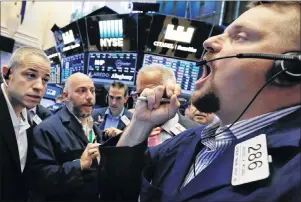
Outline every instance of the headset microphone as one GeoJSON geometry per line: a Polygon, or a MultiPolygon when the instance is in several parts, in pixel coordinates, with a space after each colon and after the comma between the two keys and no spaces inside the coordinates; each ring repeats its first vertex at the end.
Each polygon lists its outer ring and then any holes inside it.
{"type": "Polygon", "coordinates": [[[254,58],[270,60],[282,60],[297,61],[301,62],[301,53],[299,53],[299,55],[278,54],[271,54],[253,53],[241,53],[239,54],[233,55],[231,56],[227,56],[216,58],[209,60],[202,60],[196,63],[197,66],[201,66],[213,61],[230,58],[254,58]]]}
{"type": "Polygon", "coordinates": [[[282,54],[273,54],[251,53],[242,53],[235,55],[216,58],[209,60],[204,60],[197,62],[197,66],[201,66],[205,65],[210,62],[223,59],[232,58],[254,58],[271,60],[275,60],[272,68],[267,74],[267,80],[264,85],[260,88],[242,112],[233,123],[224,130],[215,135],[223,134],[222,133],[230,129],[243,115],[258,96],[260,93],[266,86],[274,81],[274,85],[283,86],[289,86],[300,83],[301,79],[301,51],[293,51],[282,54]]]}
{"type": "Polygon", "coordinates": [[[218,60],[230,58],[253,58],[269,60],[273,60],[275,61],[272,68],[271,69],[267,74],[267,80],[277,73],[283,70],[283,74],[279,75],[278,76],[273,84],[280,86],[288,86],[295,83],[299,83],[300,82],[301,74],[301,52],[295,51],[291,51],[293,52],[289,52],[282,54],[276,54],[254,53],[242,53],[234,55],[221,57],[208,60],[204,60],[197,62],[196,66],[200,66],[205,65],[209,62],[212,62],[218,60]]]}

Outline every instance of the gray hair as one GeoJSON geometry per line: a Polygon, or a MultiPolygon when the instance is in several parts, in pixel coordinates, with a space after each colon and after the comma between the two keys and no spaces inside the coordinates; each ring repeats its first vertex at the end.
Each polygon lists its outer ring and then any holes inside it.
{"type": "Polygon", "coordinates": [[[30,47],[20,47],[22,48],[18,48],[12,55],[10,59],[8,64],[8,68],[10,69],[18,67],[22,64],[24,58],[29,55],[35,55],[40,57],[46,61],[50,64],[50,60],[49,59],[43,50],[39,49],[40,48],[30,47]]]}
{"type": "Polygon", "coordinates": [[[150,64],[152,65],[147,65],[142,67],[139,71],[138,74],[143,75],[148,74],[154,72],[158,72],[158,76],[160,75],[161,77],[161,81],[164,85],[167,80],[171,80],[176,81],[176,78],[174,73],[172,69],[167,67],[163,65],[157,64],[150,64]]]}

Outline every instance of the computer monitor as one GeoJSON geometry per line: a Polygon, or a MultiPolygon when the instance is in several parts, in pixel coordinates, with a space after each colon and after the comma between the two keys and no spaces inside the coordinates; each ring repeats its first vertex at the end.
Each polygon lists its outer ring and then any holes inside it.
{"type": "Polygon", "coordinates": [[[114,80],[118,80],[126,84],[126,85],[133,86],[135,81],[136,69],[137,57],[137,53],[112,53],[94,52],[90,52],[88,55],[87,74],[92,78],[95,83],[104,84],[112,83],[114,80]]]}
{"type": "Polygon", "coordinates": [[[90,16],[86,17],[86,24],[88,48],[88,52],[118,52],[132,52],[137,51],[138,37],[138,14],[114,14],[110,15],[102,15],[90,16]]]}
{"type": "Polygon", "coordinates": [[[71,75],[77,72],[85,73],[84,68],[84,53],[80,53],[82,54],[79,54],[63,58],[62,59],[62,68],[61,79],[61,83],[67,82],[66,81],[66,79],[71,75]]]}
{"type": "Polygon", "coordinates": [[[161,55],[165,57],[178,58],[185,60],[192,61],[199,61],[204,53],[203,43],[208,37],[212,36],[213,30],[215,26],[206,22],[173,16],[169,16],[157,14],[154,14],[152,19],[150,28],[148,31],[148,35],[144,51],[142,51],[146,53],[151,54],[161,55]]]}
{"type": "Polygon", "coordinates": [[[51,65],[50,78],[49,83],[60,84],[61,80],[61,76],[60,78],[61,72],[61,65],[58,63],[54,64],[56,63],[52,63],[51,65]]]}
{"type": "Polygon", "coordinates": [[[56,97],[62,93],[62,88],[58,86],[54,85],[48,84],[46,88],[46,90],[45,94],[43,98],[53,100],[55,100],[56,97]]]}
{"type": "Polygon", "coordinates": [[[56,43],[56,51],[60,53],[62,58],[64,57],[68,57],[74,55],[84,52],[84,47],[80,28],[83,29],[83,25],[79,26],[79,22],[82,22],[80,23],[81,25],[84,20],[76,21],[72,22],[64,27],[60,28],[56,27],[55,29],[52,29],[56,43]]]}
{"type": "Polygon", "coordinates": [[[181,93],[184,95],[192,95],[193,91],[194,91],[195,83],[202,71],[199,67],[196,66],[196,62],[192,61],[183,60],[179,59],[166,57],[155,55],[149,54],[145,54],[143,60],[143,64],[142,66],[153,64],[160,64],[173,69],[174,72],[176,77],[176,83],[180,85],[182,90],[181,93]]]}

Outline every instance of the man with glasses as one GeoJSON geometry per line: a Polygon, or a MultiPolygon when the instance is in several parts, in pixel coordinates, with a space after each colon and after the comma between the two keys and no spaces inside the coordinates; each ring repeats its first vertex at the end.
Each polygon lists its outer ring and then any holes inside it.
{"type": "Polygon", "coordinates": [[[114,81],[110,86],[107,101],[109,106],[107,107],[94,110],[92,115],[94,120],[99,124],[100,129],[104,131],[103,141],[109,138],[117,135],[121,133],[125,127],[129,124],[130,120],[132,117],[132,113],[129,112],[124,106],[128,99],[128,87],[123,83],[118,81],[114,81]]]}

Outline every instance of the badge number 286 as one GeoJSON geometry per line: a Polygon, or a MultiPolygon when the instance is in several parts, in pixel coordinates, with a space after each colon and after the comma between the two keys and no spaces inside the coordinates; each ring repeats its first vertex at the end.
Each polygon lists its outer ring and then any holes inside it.
{"type": "Polygon", "coordinates": [[[264,179],[268,177],[270,173],[269,172],[269,168],[267,148],[266,134],[262,134],[255,137],[238,144],[235,146],[235,150],[233,163],[232,180],[232,185],[234,186],[264,179]]]}

